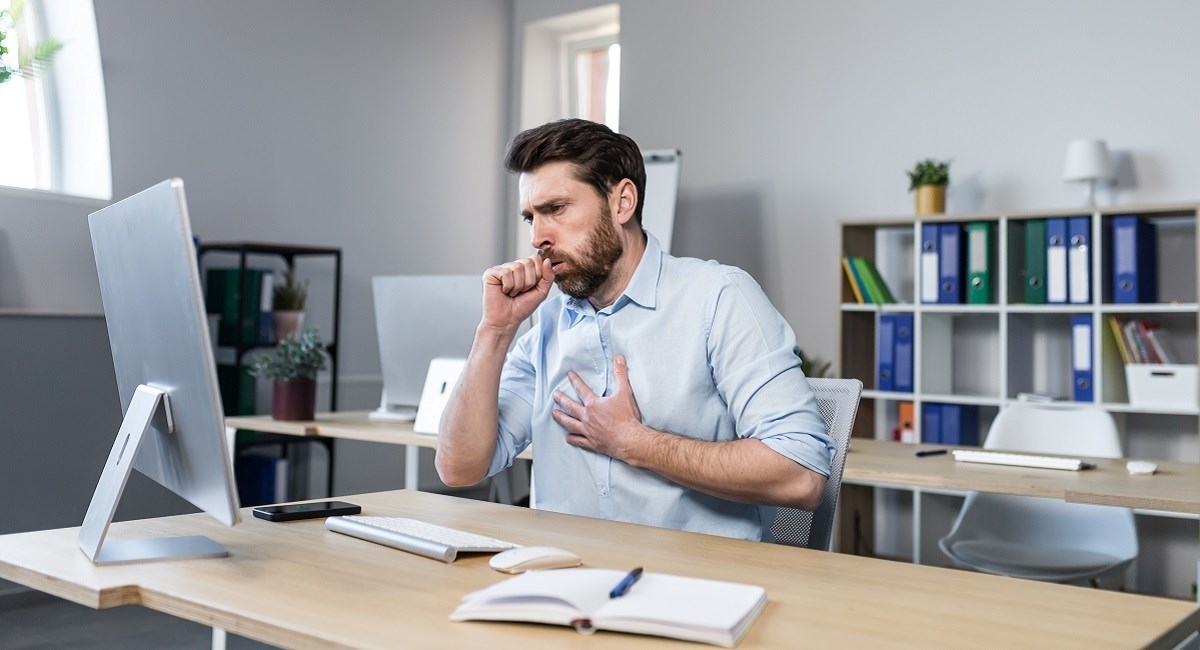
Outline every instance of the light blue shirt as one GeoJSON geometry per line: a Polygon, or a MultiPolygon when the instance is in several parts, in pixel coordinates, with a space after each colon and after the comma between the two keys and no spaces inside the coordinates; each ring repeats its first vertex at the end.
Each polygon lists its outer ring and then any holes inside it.
{"type": "Polygon", "coordinates": [[[556,407],[551,395],[557,389],[578,400],[566,374],[573,369],[598,396],[614,391],[613,357],[624,353],[631,383],[645,426],[704,441],[727,441],[739,438],[757,438],[775,452],[828,477],[834,447],[800,364],[794,332],[754,280],[741,269],[692,258],[675,258],[663,252],[654,237],[647,234],[647,248],[624,293],[612,304],[597,312],[588,301],[557,294],[538,308],[537,324],[520,338],[505,362],[499,392],[499,433],[489,475],[503,470],[532,442],[535,446],[536,508],[752,540],[768,538],[776,509],[724,500],[674,483],[660,475],[566,443],[567,431],[550,415],[556,407]]]}

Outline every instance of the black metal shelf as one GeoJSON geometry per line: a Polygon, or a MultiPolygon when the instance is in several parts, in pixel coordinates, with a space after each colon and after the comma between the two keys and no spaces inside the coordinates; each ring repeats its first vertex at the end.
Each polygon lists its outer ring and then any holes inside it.
{"type": "MultiPolygon", "coordinates": [[[[238,296],[237,311],[240,326],[236,330],[239,341],[235,344],[217,346],[234,350],[235,381],[240,382],[242,378],[243,358],[247,352],[260,348],[274,347],[274,343],[242,343],[241,319],[244,312],[244,301],[249,298],[248,276],[246,272],[248,257],[256,255],[282,258],[289,270],[294,270],[296,258],[329,256],[334,258],[333,309],[333,323],[326,350],[330,363],[330,411],[337,411],[338,387],[338,340],[340,329],[340,317],[342,258],[341,248],[304,246],[262,242],[202,242],[197,248],[198,259],[202,260],[206,253],[225,253],[238,255],[238,269],[241,289],[238,296]]],[[[262,445],[279,445],[282,455],[285,459],[290,457],[289,449],[295,444],[315,442],[325,447],[328,453],[327,494],[332,497],[334,474],[334,447],[332,438],[317,437],[265,436],[257,434],[254,442],[239,446],[235,450],[235,455],[243,448],[262,445]]],[[[235,414],[241,414],[241,390],[235,387],[229,407],[235,414]]]]}

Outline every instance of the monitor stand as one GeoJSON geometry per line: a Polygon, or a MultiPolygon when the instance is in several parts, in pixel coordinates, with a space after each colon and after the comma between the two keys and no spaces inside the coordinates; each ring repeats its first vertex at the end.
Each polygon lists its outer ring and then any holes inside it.
{"type": "Polygon", "coordinates": [[[387,395],[386,389],[384,389],[381,394],[380,406],[375,410],[368,413],[368,419],[372,421],[395,422],[413,422],[416,418],[416,407],[407,407],[390,404],[387,395]]]}
{"type": "Polygon", "coordinates": [[[174,434],[174,426],[166,390],[144,384],[137,387],[106,462],[78,535],[78,545],[94,564],[112,564],[154,560],[220,557],[228,555],[228,550],[205,536],[174,537],[104,541],[130,473],[139,448],[152,424],[161,431],[174,434]]]}

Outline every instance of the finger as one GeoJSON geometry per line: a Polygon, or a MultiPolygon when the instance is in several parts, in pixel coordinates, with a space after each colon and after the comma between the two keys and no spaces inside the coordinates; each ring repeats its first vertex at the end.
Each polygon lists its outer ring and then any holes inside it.
{"type": "Polygon", "coordinates": [[[552,418],[571,434],[583,436],[584,431],[582,423],[563,411],[556,409],[552,411],[552,418]]]}
{"type": "Polygon", "coordinates": [[[567,443],[573,446],[593,451],[596,451],[589,439],[582,435],[568,434],[565,439],[567,443]]]}
{"type": "Polygon", "coordinates": [[[524,279],[525,273],[522,262],[518,261],[509,264],[507,272],[507,286],[506,294],[511,297],[515,297],[524,292],[527,286],[524,279]]]}
{"type": "Polygon", "coordinates": [[[557,390],[553,392],[552,397],[558,406],[565,412],[577,420],[582,420],[582,416],[584,412],[584,406],[572,399],[564,393],[557,390]]]}
{"type": "Polygon", "coordinates": [[[523,281],[526,287],[536,287],[540,281],[541,265],[542,260],[538,254],[522,260],[523,281]]]}
{"type": "Polygon", "coordinates": [[[568,378],[576,392],[581,402],[586,405],[597,396],[595,394],[585,382],[573,371],[568,371],[568,378]]]}

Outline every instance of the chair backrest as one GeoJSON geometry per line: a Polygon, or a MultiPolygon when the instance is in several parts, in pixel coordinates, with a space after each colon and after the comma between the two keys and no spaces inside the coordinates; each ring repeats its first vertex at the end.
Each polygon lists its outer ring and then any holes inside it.
{"type": "Polygon", "coordinates": [[[837,379],[815,378],[808,380],[813,391],[820,411],[836,449],[820,503],[812,512],[791,508],[779,508],[776,520],[771,529],[777,543],[821,550],[830,550],[835,513],[846,456],[863,386],[859,379],[837,379]]]}
{"type": "Polygon", "coordinates": [[[1109,412],[1093,407],[1057,407],[1018,403],[1003,409],[993,421],[983,445],[985,449],[999,449],[1039,453],[1117,458],[1122,456],[1121,441],[1115,422],[1109,412]]]}

